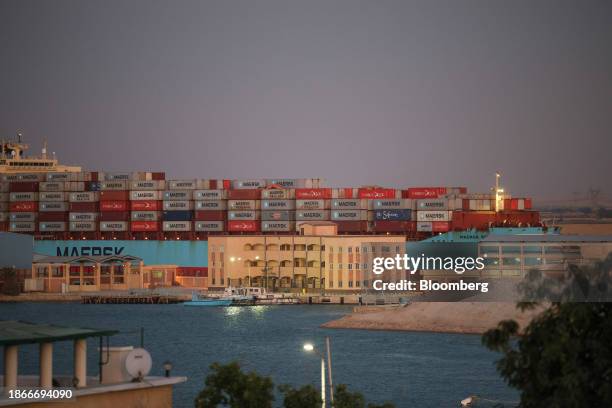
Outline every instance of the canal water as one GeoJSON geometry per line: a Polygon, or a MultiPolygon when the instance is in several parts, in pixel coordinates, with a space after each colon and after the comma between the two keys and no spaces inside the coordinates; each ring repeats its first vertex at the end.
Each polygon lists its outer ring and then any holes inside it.
{"type": "MultiPolygon", "coordinates": [[[[350,307],[329,305],[267,306],[216,308],[196,308],[179,305],[92,305],[49,303],[24,303],[20,304],[0,304],[0,318],[86,327],[116,329],[123,332],[111,338],[111,346],[138,345],[141,339],[136,329],[145,328],[144,344],[154,360],[152,375],[163,375],[162,364],[166,359],[173,363],[172,375],[188,376],[188,381],[175,387],[174,403],[177,408],[193,407],[193,400],[201,388],[211,363],[237,361],[246,369],[271,376],[276,385],[286,383],[296,385],[311,383],[318,387],[320,379],[320,359],[302,350],[304,342],[311,342],[322,348],[325,335],[331,338],[334,382],[348,384],[351,390],[363,392],[369,402],[392,401],[399,407],[457,407],[460,400],[473,393],[493,400],[518,401],[517,393],[506,385],[495,370],[495,361],[499,356],[485,349],[476,335],[321,329],[319,325],[350,312],[350,307]]],[[[72,343],[64,342],[55,345],[54,367],[55,373],[71,373],[72,343]]],[[[21,348],[19,365],[20,373],[37,374],[38,350],[34,345],[21,348]]],[[[97,340],[89,340],[88,370],[90,375],[97,375],[97,340]]]]}

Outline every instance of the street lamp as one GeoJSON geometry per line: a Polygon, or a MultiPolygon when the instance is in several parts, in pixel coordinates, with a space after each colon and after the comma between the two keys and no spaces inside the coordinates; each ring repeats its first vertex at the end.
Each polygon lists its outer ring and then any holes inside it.
{"type": "MultiPolygon", "coordinates": [[[[309,352],[315,352],[321,359],[321,392],[322,408],[326,408],[326,395],[325,372],[325,359],[324,355],[317,350],[312,343],[305,343],[303,346],[304,351],[309,352]]],[[[332,373],[331,364],[331,357],[330,344],[329,337],[326,337],[327,360],[328,370],[328,375],[330,390],[330,401],[333,407],[334,398],[333,393],[332,373]]]]}

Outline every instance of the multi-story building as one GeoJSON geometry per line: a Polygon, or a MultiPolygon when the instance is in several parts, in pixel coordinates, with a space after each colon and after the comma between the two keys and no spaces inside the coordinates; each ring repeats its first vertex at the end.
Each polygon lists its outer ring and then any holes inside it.
{"type": "MultiPolygon", "coordinates": [[[[374,253],[382,252],[383,247],[392,256],[405,253],[405,236],[345,235],[338,235],[336,224],[327,222],[300,223],[299,229],[300,235],[277,235],[213,236],[209,237],[209,277],[208,284],[211,289],[232,286],[256,286],[265,287],[269,290],[345,292],[358,292],[371,283],[372,276],[371,259],[374,253]]],[[[380,279],[393,279],[393,276],[384,276],[380,279]]]]}

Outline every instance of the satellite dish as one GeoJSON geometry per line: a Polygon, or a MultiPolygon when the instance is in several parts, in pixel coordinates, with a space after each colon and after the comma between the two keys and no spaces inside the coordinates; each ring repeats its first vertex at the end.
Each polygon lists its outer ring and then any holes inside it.
{"type": "Polygon", "coordinates": [[[152,360],[151,356],[148,351],[143,348],[135,348],[134,350],[130,351],[126,357],[125,362],[125,366],[126,370],[132,378],[141,378],[146,376],[150,373],[152,366],[152,360]]]}

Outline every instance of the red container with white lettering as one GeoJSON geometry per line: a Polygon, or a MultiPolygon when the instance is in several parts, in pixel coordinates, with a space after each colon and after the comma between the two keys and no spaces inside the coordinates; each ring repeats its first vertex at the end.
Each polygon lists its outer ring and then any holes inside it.
{"type": "Polygon", "coordinates": [[[332,199],[332,188],[296,188],[295,191],[295,198],[303,200],[310,199],[314,200],[323,199],[332,199]]]}
{"type": "Polygon", "coordinates": [[[438,198],[443,195],[447,194],[447,187],[412,187],[402,191],[402,198],[424,199],[427,198],[438,198]]]}
{"type": "Polygon", "coordinates": [[[260,221],[228,221],[228,231],[233,232],[260,232],[260,221]]]}
{"type": "Polygon", "coordinates": [[[130,230],[134,232],[156,232],[160,230],[160,223],[155,221],[132,221],[130,225],[130,230]]]}
{"type": "Polygon", "coordinates": [[[37,212],[38,210],[38,202],[30,201],[32,202],[11,202],[9,206],[11,212],[37,212]]]}
{"type": "Polygon", "coordinates": [[[130,209],[133,211],[159,211],[163,210],[163,201],[147,200],[141,201],[130,201],[130,209]]]}
{"type": "Polygon", "coordinates": [[[101,212],[108,211],[128,211],[128,201],[100,201],[100,210],[101,212]]]}

